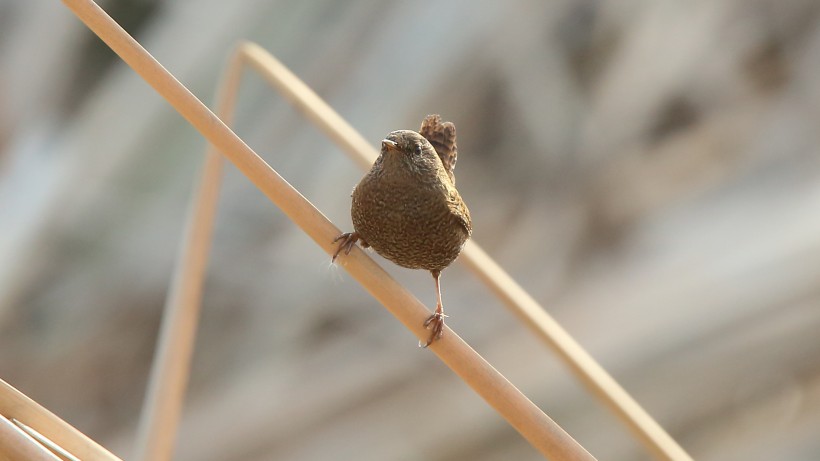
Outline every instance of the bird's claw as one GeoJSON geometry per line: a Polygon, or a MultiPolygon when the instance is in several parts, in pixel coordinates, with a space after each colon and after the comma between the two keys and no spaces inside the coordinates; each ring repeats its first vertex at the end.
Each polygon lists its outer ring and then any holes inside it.
{"type": "Polygon", "coordinates": [[[419,343],[420,347],[427,348],[434,341],[441,338],[443,334],[444,320],[447,316],[442,312],[436,312],[429,317],[424,323],[424,326],[431,331],[431,335],[425,344],[419,343]]]}
{"type": "Polygon", "coordinates": [[[359,239],[358,233],[354,232],[348,232],[341,234],[334,239],[332,243],[341,242],[336,250],[332,256],[332,262],[334,262],[342,251],[344,251],[345,255],[348,255],[353,247],[359,239]]]}

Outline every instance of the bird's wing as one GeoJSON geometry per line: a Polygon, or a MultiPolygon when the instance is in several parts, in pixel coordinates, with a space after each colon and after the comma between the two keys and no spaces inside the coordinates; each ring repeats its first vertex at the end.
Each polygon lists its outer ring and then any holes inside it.
{"type": "Polygon", "coordinates": [[[456,189],[453,187],[448,190],[448,207],[452,215],[456,217],[465,230],[468,236],[470,236],[472,231],[472,226],[471,219],[468,208],[460,196],[456,189]]]}
{"type": "Polygon", "coordinates": [[[454,168],[456,164],[457,158],[456,129],[452,122],[442,122],[440,115],[428,115],[422,122],[419,133],[431,143],[442,162],[447,173],[453,184],[455,184],[454,168]]]}

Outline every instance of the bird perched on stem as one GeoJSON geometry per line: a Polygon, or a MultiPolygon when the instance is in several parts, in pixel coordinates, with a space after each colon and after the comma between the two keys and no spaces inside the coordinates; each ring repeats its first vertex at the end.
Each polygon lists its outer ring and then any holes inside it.
{"type": "Polygon", "coordinates": [[[382,142],[380,154],[370,170],[353,190],[351,210],[354,232],[341,234],[333,242],[340,242],[333,256],[333,262],[343,250],[347,255],[358,240],[363,248],[371,247],[382,256],[403,267],[430,271],[435,281],[437,296],[436,311],[423,323],[432,332],[424,348],[442,336],[445,316],[441,298],[440,280],[441,272],[457,258],[472,231],[470,214],[455,186],[454,168],[457,160],[456,129],[452,122],[442,122],[440,115],[428,115],[423,121],[419,132],[402,130],[391,132],[382,142]]]}

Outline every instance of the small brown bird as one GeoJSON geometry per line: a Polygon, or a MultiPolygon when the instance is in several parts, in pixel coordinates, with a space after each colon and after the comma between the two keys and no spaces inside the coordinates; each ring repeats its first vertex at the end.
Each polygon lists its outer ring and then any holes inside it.
{"type": "Polygon", "coordinates": [[[351,210],[354,232],[342,234],[333,241],[341,241],[333,257],[334,261],[343,250],[347,255],[358,240],[363,248],[372,247],[382,256],[403,267],[429,270],[434,277],[437,294],[437,308],[424,324],[432,333],[424,348],[442,335],[445,317],[441,298],[440,273],[457,258],[472,231],[471,217],[466,206],[455,187],[454,169],[457,158],[456,131],[452,122],[442,122],[439,115],[428,115],[423,121],[419,133],[408,130],[393,131],[383,140],[380,154],[370,170],[353,190],[351,210]]]}

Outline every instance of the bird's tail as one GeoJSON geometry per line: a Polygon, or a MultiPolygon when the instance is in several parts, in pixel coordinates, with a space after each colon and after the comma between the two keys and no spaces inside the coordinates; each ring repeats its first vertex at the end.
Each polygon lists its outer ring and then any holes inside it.
{"type": "Polygon", "coordinates": [[[455,184],[454,170],[457,159],[456,128],[452,122],[443,122],[439,114],[432,114],[423,119],[419,133],[429,141],[442,161],[444,167],[453,183],[455,184]]]}

